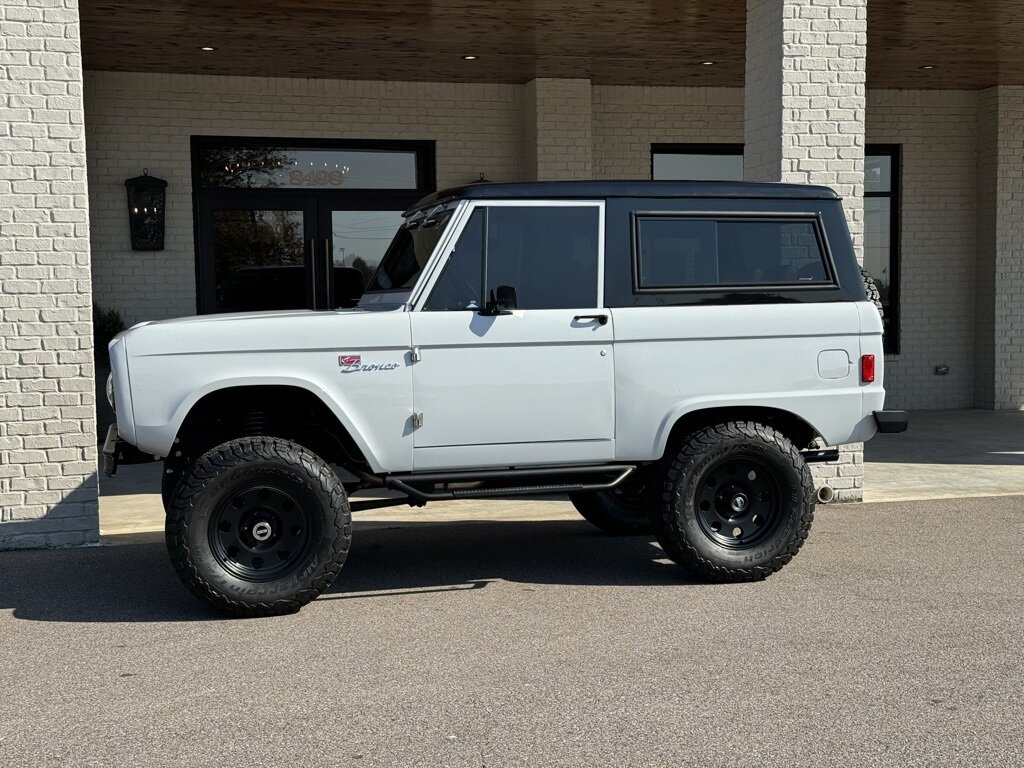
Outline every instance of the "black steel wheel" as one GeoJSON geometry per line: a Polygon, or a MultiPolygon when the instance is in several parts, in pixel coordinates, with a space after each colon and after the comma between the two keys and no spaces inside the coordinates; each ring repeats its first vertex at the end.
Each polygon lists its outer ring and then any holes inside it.
{"type": "Polygon", "coordinates": [[[740,454],[722,459],[707,468],[697,485],[697,518],[703,532],[713,541],[725,547],[742,549],[754,546],[773,532],[780,519],[780,493],[777,480],[771,468],[754,456],[740,454]]]}
{"type": "Polygon", "coordinates": [[[346,558],[351,538],[351,515],[344,487],[333,469],[310,451],[292,442],[270,437],[246,437],[215,447],[189,466],[175,488],[167,510],[166,537],[172,563],[188,589],[223,612],[236,616],[263,616],[294,612],[320,594],[335,579],[346,558]]]}
{"type": "Polygon", "coordinates": [[[666,474],[659,511],[652,519],[656,536],[667,555],[684,567],[710,580],[724,582],[759,580],[782,568],[796,554],[809,533],[815,508],[815,490],[811,474],[798,449],[786,437],[767,425],[740,420],[705,428],[687,438],[673,457],[666,474]]]}
{"type": "Polygon", "coordinates": [[[660,479],[652,468],[643,468],[637,470],[612,490],[569,494],[570,499],[576,509],[586,520],[605,532],[614,535],[639,535],[649,533],[651,529],[650,516],[655,508],[660,479]]]}
{"type": "Polygon", "coordinates": [[[228,493],[211,516],[208,530],[209,544],[216,560],[225,570],[241,579],[251,582],[273,581],[294,568],[295,563],[303,560],[319,534],[318,516],[313,511],[315,500],[301,498],[280,484],[270,485],[257,483],[243,485],[228,493]]]}

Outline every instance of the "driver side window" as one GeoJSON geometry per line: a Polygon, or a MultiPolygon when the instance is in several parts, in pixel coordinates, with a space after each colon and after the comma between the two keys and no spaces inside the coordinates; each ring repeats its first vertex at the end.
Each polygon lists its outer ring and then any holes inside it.
{"type": "Polygon", "coordinates": [[[480,206],[475,209],[424,307],[428,311],[481,309],[490,294],[502,285],[516,289],[519,309],[556,309],[599,307],[597,292],[599,253],[600,208],[593,204],[576,205],[480,206]]]}
{"type": "Polygon", "coordinates": [[[426,311],[477,310],[482,306],[480,287],[482,280],[484,245],[484,218],[487,212],[482,208],[477,208],[466,225],[438,280],[424,306],[426,311]]]}

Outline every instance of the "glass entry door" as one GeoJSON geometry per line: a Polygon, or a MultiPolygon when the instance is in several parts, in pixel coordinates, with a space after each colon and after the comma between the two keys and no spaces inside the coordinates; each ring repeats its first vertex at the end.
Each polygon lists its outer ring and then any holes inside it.
{"type": "Polygon", "coordinates": [[[201,312],[211,313],[262,310],[297,309],[316,306],[314,242],[317,225],[314,198],[283,199],[266,196],[257,202],[222,196],[208,201],[200,212],[200,249],[205,258],[200,262],[201,312]]]}
{"type": "Polygon", "coordinates": [[[433,142],[343,141],[192,137],[197,249],[198,312],[207,313],[260,310],[325,309],[344,305],[344,297],[353,295],[354,268],[367,283],[401,222],[401,212],[434,189],[433,142]]]}

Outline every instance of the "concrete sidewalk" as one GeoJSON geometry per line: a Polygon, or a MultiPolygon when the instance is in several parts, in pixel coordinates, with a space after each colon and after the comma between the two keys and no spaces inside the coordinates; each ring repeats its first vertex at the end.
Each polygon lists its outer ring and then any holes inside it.
{"type": "Polygon", "coordinates": [[[865,501],[889,501],[990,496],[1024,493],[1024,411],[955,410],[911,412],[909,430],[902,434],[879,434],[865,445],[865,501]]]}

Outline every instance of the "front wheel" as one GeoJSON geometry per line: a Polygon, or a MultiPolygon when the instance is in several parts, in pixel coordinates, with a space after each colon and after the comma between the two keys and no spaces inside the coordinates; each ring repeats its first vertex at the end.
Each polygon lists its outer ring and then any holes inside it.
{"type": "Polygon", "coordinates": [[[183,582],[192,592],[221,611],[234,616],[268,616],[294,612],[319,595],[337,576],[346,558],[351,538],[351,514],[345,489],[334,471],[316,455],[293,442],[269,437],[245,437],[213,448],[191,465],[175,487],[167,510],[166,539],[172,563],[183,582]]]}
{"type": "Polygon", "coordinates": [[[749,581],[762,579],[782,568],[797,552],[809,534],[815,507],[815,490],[812,476],[798,449],[784,435],[763,424],[742,421],[710,426],[688,437],[674,457],[666,475],[659,512],[653,519],[656,537],[667,555],[682,566],[709,580],[719,582],[749,581]]]}

